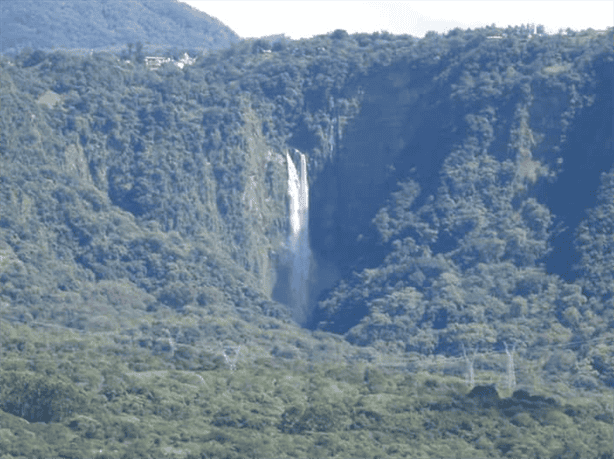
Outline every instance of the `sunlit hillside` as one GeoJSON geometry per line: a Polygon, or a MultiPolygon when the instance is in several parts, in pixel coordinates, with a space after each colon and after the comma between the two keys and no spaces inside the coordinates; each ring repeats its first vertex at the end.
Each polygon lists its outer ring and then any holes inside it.
{"type": "Polygon", "coordinates": [[[183,55],[184,48],[161,50],[156,64],[126,42],[114,53],[25,49],[0,57],[0,286],[1,343],[0,457],[172,457],[195,458],[291,457],[546,457],[551,458],[612,457],[614,350],[613,166],[612,125],[613,30],[544,36],[525,26],[431,33],[421,39],[382,33],[349,35],[343,30],[297,42],[281,37],[236,42],[222,49],[183,55]]]}

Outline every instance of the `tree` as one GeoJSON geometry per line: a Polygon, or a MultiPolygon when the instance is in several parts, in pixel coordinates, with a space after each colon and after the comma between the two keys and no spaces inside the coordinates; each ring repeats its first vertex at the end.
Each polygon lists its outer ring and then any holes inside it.
{"type": "Polygon", "coordinates": [[[143,63],[145,59],[145,57],[143,51],[143,45],[140,41],[136,43],[135,50],[134,60],[139,63],[143,63]]]}
{"type": "Polygon", "coordinates": [[[331,38],[335,40],[342,40],[348,37],[349,35],[347,31],[342,29],[337,29],[331,33],[331,38]]]}
{"type": "Polygon", "coordinates": [[[30,372],[7,371],[0,374],[0,384],[3,393],[0,407],[5,411],[23,418],[30,422],[59,422],[73,413],[84,409],[87,400],[84,394],[70,382],[59,376],[50,377],[30,372]]]}

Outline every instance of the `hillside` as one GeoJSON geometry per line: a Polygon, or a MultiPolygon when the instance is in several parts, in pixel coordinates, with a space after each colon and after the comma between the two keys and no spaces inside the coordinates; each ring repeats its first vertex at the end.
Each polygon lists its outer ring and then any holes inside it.
{"type": "Polygon", "coordinates": [[[158,457],[165,447],[184,457],[297,456],[374,456],[386,450],[397,457],[504,456],[572,457],[588,450],[595,457],[610,457],[612,419],[604,396],[614,383],[614,261],[612,249],[614,170],[612,138],[613,31],[533,36],[531,27],[431,33],[422,39],[381,33],[350,35],[341,30],[304,41],[245,40],[224,49],[199,55],[194,65],[152,67],[107,51],[81,56],[62,51],[25,50],[0,60],[0,306],[5,397],[0,416],[21,434],[6,437],[13,457],[33,434],[29,455],[94,455],[100,448],[107,457],[130,457],[140,450],[158,457]],[[299,164],[300,152],[307,158],[310,271],[300,312],[290,296],[293,254],[290,233],[289,162],[299,164]],[[50,391],[21,397],[18,387],[40,384],[45,377],[50,391]],[[488,383],[497,388],[483,400],[470,390],[488,383]],[[56,394],[72,392],[71,404],[56,394]]]}
{"type": "Polygon", "coordinates": [[[70,49],[88,51],[107,49],[120,50],[130,43],[134,44],[141,43],[148,52],[162,48],[178,48],[186,50],[202,50],[223,48],[239,41],[239,37],[233,31],[216,19],[185,4],[175,0],[154,1],[144,0],[74,0],[70,1],[52,0],[43,1],[29,0],[3,0],[0,4],[1,53],[14,54],[24,48],[47,50],[70,49]]]}

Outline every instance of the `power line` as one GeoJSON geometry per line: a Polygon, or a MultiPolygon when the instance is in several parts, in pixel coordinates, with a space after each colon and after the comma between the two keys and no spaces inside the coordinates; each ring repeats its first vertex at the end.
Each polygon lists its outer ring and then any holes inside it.
{"type": "MultiPolygon", "coordinates": [[[[437,365],[445,362],[425,362],[424,359],[435,358],[441,355],[444,359],[462,360],[463,356],[448,356],[441,354],[418,354],[418,358],[409,356],[405,357],[397,355],[388,355],[381,351],[377,350],[375,365],[389,368],[402,367],[421,362],[425,364],[437,365]],[[385,363],[382,359],[386,359],[385,363]]],[[[524,347],[535,347],[551,349],[561,349],[585,344],[605,344],[614,345],[614,337],[610,336],[587,339],[577,340],[565,343],[542,343],[524,347]]],[[[69,331],[72,335],[83,336],[84,334],[105,335],[120,336],[119,330],[111,331],[92,331],[80,330],[58,324],[32,321],[24,325],[32,325],[44,327],[49,327],[69,331]]],[[[482,352],[477,352],[475,356],[482,357],[496,355],[502,355],[506,350],[489,349],[482,352]]],[[[216,353],[217,349],[215,349],[210,346],[201,346],[182,343],[181,345],[196,349],[200,349],[209,352],[216,353]]],[[[334,359],[329,359],[330,361],[345,360],[354,356],[344,356],[343,353],[334,359]]],[[[0,321],[5,322],[12,326],[13,323],[0,317],[0,321]]],[[[263,358],[262,353],[257,353],[257,358],[263,358]]],[[[275,346],[269,348],[269,352],[273,350],[275,346]]],[[[271,356],[270,359],[276,359],[276,356],[271,356]]]]}

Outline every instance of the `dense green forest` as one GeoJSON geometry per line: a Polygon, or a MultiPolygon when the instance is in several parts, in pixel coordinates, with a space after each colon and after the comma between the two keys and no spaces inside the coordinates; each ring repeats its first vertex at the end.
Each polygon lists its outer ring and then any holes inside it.
{"type": "Polygon", "coordinates": [[[13,55],[23,49],[70,49],[73,53],[79,50],[86,52],[123,48],[128,43],[140,43],[144,50],[152,52],[160,48],[181,48],[192,51],[224,48],[239,41],[237,34],[216,19],[185,4],[175,0],[156,1],[142,0],[72,0],[68,2],[57,0],[3,0],[0,4],[0,28],[2,35],[0,52],[13,55]]]}
{"type": "Polygon", "coordinates": [[[613,154],[612,139],[613,29],[546,35],[527,26],[430,33],[421,39],[384,33],[350,35],[341,30],[307,40],[245,40],[198,56],[194,64],[180,68],[170,62],[155,69],[130,56],[131,48],[82,56],[66,51],[25,50],[0,58],[0,303],[2,348],[0,450],[9,457],[612,457],[614,358],[613,154]],[[301,325],[292,322],[291,306],[278,302],[278,267],[287,255],[288,213],[286,153],[297,149],[308,156],[310,191],[309,235],[314,261],[310,289],[311,318],[301,325]]]}

